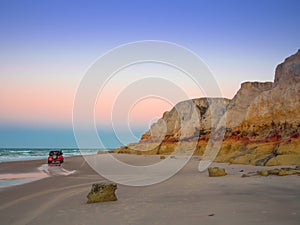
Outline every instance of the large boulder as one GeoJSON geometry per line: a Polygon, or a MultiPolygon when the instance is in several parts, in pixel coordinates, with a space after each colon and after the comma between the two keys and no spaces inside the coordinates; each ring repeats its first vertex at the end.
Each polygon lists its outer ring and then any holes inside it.
{"type": "Polygon", "coordinates": [[[116,194],[115,196],[115,191],[117,188],[117,184],[113,183],[95,183],[97,184],[93,184],[91,190],[87,196],[88,200],[87,203],[105,202],[110,201],[116,201],[117,199],[116,194]]]}
{"type": "Polygon", "coordinates": [[[209,177],[218,177],[227,175],[227,172],[226,174],[225,169],[217,167],[212,167],[214,168],[209,167],[211,168],[208,168],[209,177]]]}

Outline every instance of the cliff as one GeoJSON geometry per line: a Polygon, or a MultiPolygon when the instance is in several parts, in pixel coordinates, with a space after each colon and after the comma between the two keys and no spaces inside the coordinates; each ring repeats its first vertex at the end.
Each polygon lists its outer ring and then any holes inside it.
{"type": "Polygon", "coordinates": [[[284,62],[278,65],[276,69],[274,82],[244,82],[239,90],[232,100],[221,98],[202,98],[190,100],[178,103],[171,111],[164,113],[163,117],[151,126],[150,130],[143,135],[139,143],[130,144],[115,150],[115,152],[124,153],[151,154],[171,154],[179,143],[186,143],[186,145],[195,144],[194,154],[199,155],[203,155],[210,139],[212,134],[217,130],[224,130],[223,140],[221,148],[217,157],[215,160],[219,162],[227,162],[260,165],[285,165],[300,164],[300,140],[299,136],[300,128],[300,49],[296,54],[286,58],[284,62]]]}

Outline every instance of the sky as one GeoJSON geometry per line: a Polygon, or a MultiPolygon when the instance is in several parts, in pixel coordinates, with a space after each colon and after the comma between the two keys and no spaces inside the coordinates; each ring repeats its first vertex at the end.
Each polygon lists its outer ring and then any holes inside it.
{"type": "MultiPolygon", "coordinates": [[[[102,55],[114,48],[127,43],[145,40],[159,40],[175,43],[196,53],[211,70],[221,92],[220,97],[232,98],[243,81],[273,81],[275,66],[300,48],[300,1],[287,0],[237,1],[230,0],[194,1],[155,1],[123,1],[119,0],[103,1],[46,1],[29,0],[11,1],[0,0],[0,147],[33,148],[51,147],[72,148],[77,147],[72,128],[72,117],[74,98],[81,81],[90,66],[102,55]]],[[[151,66],[140,65],[130,68],[126,68],[107,83],[95,106],[96,120],[100,138],[104,139],[105,147],[112,148],[138,140],[143,132],[147,130],[152,123],[162,116],[164,111],[171,109],[175,102],[163,97],[156,96],[140,97],[124,112],[121,106],[113,111],[114,102],[122,91],[129,87],[134,88],[129,81],[136,82],[133,78],[143,71],[158,75],[163,74],[167,80],[187,91],[186,97],[190,98],[206,96],[185,75],[173,69],[155,65],[151,66]],[[120,135],[114,135],[112,129],[106,129],[108,123],[112,122],[120,135]],[[125,123],[130,127],[132,137],[122,128],[125,123]]]]}

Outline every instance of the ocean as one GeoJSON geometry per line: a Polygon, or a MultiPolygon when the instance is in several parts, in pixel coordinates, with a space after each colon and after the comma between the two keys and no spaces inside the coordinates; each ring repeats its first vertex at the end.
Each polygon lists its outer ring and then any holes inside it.
{"type": "MultiPolygon", "coordinates": [[[[48,156],[50,150],[59,150],[57,149],[43,148],[39,149],[35,148],[34,149],[26,148],[0,148],[0,162],[18,161],[31,160],[44,159],[46,160],[48,156]]],[[[83,150],[75,149],[58,149],[63,151],[64,157],[76,156],[81,155],[88,155],[95,154],[100,150],[93,149],[89,150],[87,149],[83,150]]]]}

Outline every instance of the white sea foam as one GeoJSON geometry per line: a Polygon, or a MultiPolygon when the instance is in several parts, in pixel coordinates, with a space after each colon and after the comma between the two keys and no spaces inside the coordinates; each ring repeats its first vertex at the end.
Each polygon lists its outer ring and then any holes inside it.
{"type": "Polygon", "coordinates": [[[53,165],[43,164],[38,169],[43,172],[51,176],[67,176],[76,173],[76,170],[74,170],[70,171],[62,167],[64,166],[60,165],[62,166],[57,165],[53,165]]]}
{"type": "MultiPolygon", "coordinates": [[[[23,149],[7,148],[3,148],[1,149],[0,150],[0,162],[18,161],[35,160],[43,159],[47,160],[48,154],[50,150],[55,150],[53,149],[23,149]]],[[[62,149],[65,157],[75,156],[82,155],[82,153],[85,155],[95,154],[98,150],[87,150],[81,151],[77,149],[62,149]]]]}

